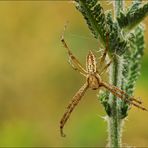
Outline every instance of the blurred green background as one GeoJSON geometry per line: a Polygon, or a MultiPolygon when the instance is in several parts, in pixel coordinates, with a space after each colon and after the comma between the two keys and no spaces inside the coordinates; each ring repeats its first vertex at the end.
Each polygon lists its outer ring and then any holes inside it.
{"type": "MultiPolygon", "coordinates": [[[[19,2],[15,1],[1,1],[0,4],[0,146],[19,146],[41,146],[61,147],[72,146],[106,146],[107,140],[107,124],[101,117],[105,115],[104,109],[100,104],[96,95],[98,91],[88,91],[87,93],[77,108],[73,113],[69,121],[65,126],[66,138],[61,138],[59,131],[59,122],[67,105],[74,94],[80,87],[84,83],[85,79],[72,69],[68,63],[67,54],[60,41],[60,36],[63,30],[64,25],[67,20],[70,22],[66,31],[65,37],[74,54],[78,57],[83,64],[85,64],[85,57],[89,49],[98,50],[98,41],[92,37],[80,13],[75,8],[73,2],[63,1],[34,1],[23,1],[19,2]]],[[[123,130],[123,144],[131,146],[148,146],[148,115],[147,113],[133,107],[130,112],[123,130]]],[[[145,54],[142,63],[142,72],[137,84],[135,95],[139,96],[143,99],[144,105],[148,107],[148,69],[148,43],[146,43],[145,54]]],[[[148,20],[145,19],[145,41],[148,42],[148,20]]]]}

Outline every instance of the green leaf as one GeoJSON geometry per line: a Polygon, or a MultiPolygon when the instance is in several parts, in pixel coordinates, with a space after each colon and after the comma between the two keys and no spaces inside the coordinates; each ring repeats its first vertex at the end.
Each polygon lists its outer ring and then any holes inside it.
{"type": "Polygon", "coordinates": [[[107,15],[107,23],[109,27],[109,44],[110,52],[113,53],[118,54],[116,55],[121,55],[128,50],[129,50],[128,39],[127,41],[124,37],[124,35],[119,26],[117,22],[114,22],[110,11],[107,15]]]}
{"type": "Polygon", "coordinates": [[[93,34],[95,38],[99,38],[97,37],[99,36],[101,40],[101,42],[102,40],[105,45],[106,37],[106,30],[107,32],[106,20],[103,8],[101,6],[99,2],[98,4],[98,0],[76,0],[77,4],[76,2],[76,8],[81,12],[85,19],[87,23],[89,28],[93,34]]]}
{"type": "Polygon", "coordinates": [[[134,92],[136,82],[140,74],[141,66],[141,60],[143,55],[144,49],[144,30],[142,25],[139,25],[135,30],[134,32],[135,36],[132,40],[131,43],[132,53],[130,61],[131,65],[130,63],[130,70],[128,78],[126,87],[126,91],[129,95],[133,95],[133,90],[134,92]]]}
{"type": "MultiPolygon", "coordinates": [[[[132,38],[130,40],[130,45],[131,51],[126,52],[123,57],[124,61],[123,68],[122,88],[129,96],[133,96],[133,93],[135,89],[136,83],[137,80],[140,74],[141,66],[141,60],[143,55],[144,47],[144,30],[142,25],[139,25],[132,34],[132,38]]],[[[127,116],[127,111],[129,110],[129,106],[126,102],[122,102],[121,107],[121,118],[123,118],[127,116]]]]}
{"type": "Polygon", "coordinates": [[[134,2],[130,8],[128,9],[126,13],[125,13],[121,11],[119,17],[117,19],[118,22],[120,27],[126,29],[127,31],[131,30],[137,25],[147,16],[148,16],[148,3],[142,4],[140,3],[142,2],[134,2]]]}
{"type": "Polygon", "coordinates": [[[111,112],[112,114],[110,104],[108,102],[109,96],[109,92],[105,91],[101,91],[98,96],[99,99],[101,103],[104,107],[105,110],[109,117],[110,115],[111,117],[111,112]]]}

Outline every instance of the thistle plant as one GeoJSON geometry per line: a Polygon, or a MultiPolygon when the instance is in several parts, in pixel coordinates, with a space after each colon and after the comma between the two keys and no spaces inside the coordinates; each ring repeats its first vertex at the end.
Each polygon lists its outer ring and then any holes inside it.
{"type": "MultiPolygon", "coordinates": [[[[100,40],[102,45],[106,48],[106,34],[109,34],[109,57],[112,58],[112,64],[109,70],[109,80],[110,84],[114,85],[126,92],[129,96],[133,95],[137,79],[138,79],[140,72],[141,63],[141,59],[143,55],[144,45],[144,27],[142,23],[141,23],[144,18],[148,16],[148,2],[143,2],[140,0],[133,0],[132,4],[127,8],[124,7],[125,1],[121,0],[112,1],[113,7],[113,11],[105,11],[98,0],[75,0],[76,4],[76,8],[81,12],[91,32],[95,38],[100,40]]],[[[105,110],[107,114],[107,118],[106,118],[108,126],[108,145],[106,146],[113,147],[122,147],[122,131],[124,119],[128,116],[129,111],[131,107],[128,103],[123,100],[119,99],[111,93],[104,91],[99,94],[98,97],[105,110]]]]}

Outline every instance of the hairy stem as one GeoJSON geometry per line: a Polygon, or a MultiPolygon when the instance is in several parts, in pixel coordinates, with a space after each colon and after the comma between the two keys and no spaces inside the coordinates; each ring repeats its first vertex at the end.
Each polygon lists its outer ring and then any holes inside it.
{"type": "MultiPolygon", "coordinates": [[[[111,108],[112,116],[111,115],[108,119],[108,126],[109,130],[108,128],[109,143],[109,147],[115,147],[117,148],[121,146],[121,142],[122,128],[122,120],[120,118],[120,101],[122,101],[117,98],[117,97],[112,94],[110,94],[109,99],[110,104],[111,108]]],[[[113,63],[111,67],[110,68],[110,83],[118,87],[119,88],[121,88],[121,81],[122,69],[122,65],[121,67],[122,63],[121,58],[120,58],[116,56],[113,60],[113,63]]]]}
{"type": "MultiPolygon", "coordinates": [[[[110,93],[109,100],[111,108],[111,112],[112,116],[108,117],[108,131],[109,147],[115,147],[117,148],[122,146],[122,138],[121,140],[122,134],[122,119],[120,119],[120,108],[121,100],[120,100],[115,96],[111,94],[110,93]]],[[[110,76],[109,74],[110,83],[118,87],[119,88],[121,88],[122,70],[122,57],[115,56],[113,60],[113,63],[111,67],[110,68],[110,76]]],[[[120,8],[122,11],[123,7],[123,1],[121,0],[117,0],[114,2],[115,12],[114,16],[117,17],[120,13],[120,8]]]]}
{"type": "Polygon", "coordinates": [[[115,12],[114,10],[115,16],[117,16],[121,13],[119,12],[124,9],[124,1],[122,0],[116,0],[114,3],[115,12]]]}

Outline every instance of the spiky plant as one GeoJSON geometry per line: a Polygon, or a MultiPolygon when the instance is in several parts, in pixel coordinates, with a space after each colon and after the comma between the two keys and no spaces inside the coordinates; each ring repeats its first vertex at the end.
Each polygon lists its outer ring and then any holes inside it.
{"type": "MultiPolygon", "coordinates": [[[[76,8],[82,13],[86,22],[94,37],[97,39],[99,38],[101,42],[104,47],[106,46],[106,34],[109,33],[109,55],[114,55],[112,61],[113,61],[112,65],[109,70],[109,79],[110,83],[120,88],[126,92],[129,96],[133,95],[134,90],[136,82],[138,78],[140,71],[141,63],[141,59],[143,54],[144,46],[144,28],[141,22],[148,14],[148,2],[142,3],[141,0],[133,0],[131,6],[127,8],[124,7],[124,0],[118,0],[112,1],[114,16],[111,11],[106,11],[106,13],[98,0],[75,0],[76,4],[76,8]]],[[[122,127],[125,117],[127,117],[130,107],[126,102],[119,99],[110,93],[106,92],[102,92],[99,96],[99,99],[104,107],[107,114],[108,132],[108,140],[109,138],[108,145],[110,147],[122,147],[122,127]]]]}

